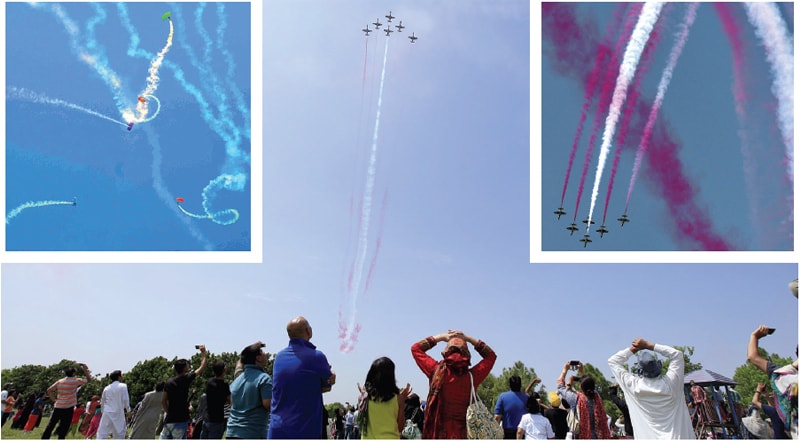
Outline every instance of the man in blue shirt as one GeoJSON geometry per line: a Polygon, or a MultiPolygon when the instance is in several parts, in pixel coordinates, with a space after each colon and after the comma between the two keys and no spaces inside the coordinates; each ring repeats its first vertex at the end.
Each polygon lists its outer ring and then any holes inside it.
{"type": "Polygon", "coordinates": [[[243,366],[243,372],[237,376],[230,386],[231,409],[227,425],[226,437],[244,439],[265,439],[269,425],[272,390],[272,380],[264,368],[267,363],[267,356],[261,349],[266,345],[262,342],[257,342],[246,347],[241,353],[240,361],[243,366]]]}
{"type": "Polygon", "coordinates": [[[277,353],[273,366],[274,378],[274,388],[272,394],[271,415],[268,439],[318,439],[321,434],[322,414],[323,406],[322,393],[330,390],[335,381],[335,376],[324,354],[311,343],[312,328],[304,317],[296,317],[287,324],[287,332],[290,339],[289,346],[277,353]]]}
{"type": "Polygon", "coordinates": [[[495,415],[495,419],[499,424],[502,420],[502,426],[504,430],[504,439],[516,439],[517,431],[518,426],[523,415],[528,413],[526,405],[529,396],[521,391],[521,378],[516,375],[509,377],[509,385],[510,391],[504,392],[498,397],[494,411],[495,415]]]}

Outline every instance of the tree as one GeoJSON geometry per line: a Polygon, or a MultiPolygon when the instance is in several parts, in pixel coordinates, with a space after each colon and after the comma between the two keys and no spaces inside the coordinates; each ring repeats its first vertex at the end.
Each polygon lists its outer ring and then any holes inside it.
{"type": "MultiPolygon", "coordinates": [[[[677,349],[683,353],[684,365],[684,370],[685,374],[691,373],[691,372],[702,369],[703,367],[701,363],[695,363],[691,362],[691,358],[693,355],[695,347],[691,346],[679,346],[673,345],[673,348],[677,349]]],[[[663,366],[665,370],[668,366],[668,362],[663,366]]]]}
{"type": "Polygon", "coordinates": [[[131,370],[124,374],[124,380],[128,387],[129,395],[132,404],[135,405],[142,399],[145,393],[152,391],[157,383],[166,381],[169,377],[174,376],[173,363],[162,356],[159,356],[148,360],[137,362],[131,370]]]}
{"type": "MultiPolygon", "coordinates": [[[[510,368],[504,368],[499,376],[495,376],[491,374],[482,382],[478,388],[477,393],[479,397],[492,412],[500,394],[509,390],[508,382],[510,377],[515,375],[520,377],[522,381],[522,391],[534,379],[538,376],[533,368],[526,367],[524,363],[520,361],[516,361],[510,368]]],[[[547,399],[546,392],[542,385],[539,392],[543,399],[547,399]]]]}
{"type": "MultiPolygon", "coordinates": [[[[749,403],[756,389],[758,383],[763,383],[767,384],[767,391],[771,391],[771,385],[768,376],[754,365],[747,362],[736,369],[733,378],[738,384],[736,389],[742,397],[743,403],[749,403]]],[[[791,357],[781,357],[776,354],[768,354],[765,349],[758,347],[758,354],[779,367],[791,364],[793,361],[791,357]]]]}

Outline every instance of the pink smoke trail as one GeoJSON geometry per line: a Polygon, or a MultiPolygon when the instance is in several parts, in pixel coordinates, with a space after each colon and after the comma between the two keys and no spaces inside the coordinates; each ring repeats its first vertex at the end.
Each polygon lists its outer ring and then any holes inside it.
{"type": "MultiPolygon", "coordinates": [[[[615,19],[608,26],[606,30],[606,36],[602,45],[598,49],[594,65],[586,83],[584,97],[584,101],[582,106],[578,124],[570,151],[561,198],[561,202],[560,206],[563,207],[563,204],[580,138],[582,134],[584,124],[587,117],[589,107],[595,95],[600,77],[604,60],[607,52],[604,48],[608,47],[615,31],[619,28],[626,5],[622,3],[619,3],[615,12],[615,19]]],[[[632,8],[636,8],[635,4],[632,8]]]]}
{"type": "Polygon", "coordinates": [[[639,147],[636,154],[631,180],[629,186],[626,202],[625,211],[627,213],[633,188],[637,178],[641,164],[642,159],[647,150],[654,124],[673,74],[677,62],[688,39],[689,31],[696,17],[697,8],[699,7],[699,2],[689,4],[683,23],[682,22],[676,35],[675,43],[669,56],[667,65],[663,73],[659,83],[656,97],[645,127],[639,147]]]}
{"type": "Polygon", "coordinates": [[[613,52],[608,47],[604,46],[598,47],[599,51],[605,52],[608,60],[604,74],[601,89],[591,133],[589,139],[579,182],[574,213],[573,222],[577,220],[578,209],[580,204],[587,174],[593,155],[593,150],[602,122],[603,110],[608,106],[615,83],[614,79],[618,72],[618,58],[617,54],[621,53],[624,43],[628,40],[641,9],[636,3],[631,8],[628,13],[624,30],[619,36],[613,52]]]}
{"type": "Polygon", "coordinates": [[[381,205],[381,211],[375,247],[365,282],[365,286],[364,293],[366,294],[369,290],[373,273],[377,260],[382,240],[384,226],[386,206],[388,197],[388,189],[385,189],[381,205]]]}
{"type": "Polygon", "coordinates": [[[657,20],[664,3],[660,2],[647,2],[643,7],[640,16],[624,54],[608,114],[605,127],[592,194],[590,209],[587,222],[587,233],[589,232],[590,224],[599,190],[599,186],[605,164],[614,135],[622,106],[626,99],[628,88],[633,77],[641,55],[657,20]]]}
{"type": "MultiPolygon", "coordinates": [[[[735,248],[715,232],[706,208],[695,202],[695,187],[684,172],[679,155],[680,143],[669,131],[663,117],[659,117],[653,130],[653,141],[646,161],[650,173],[643,177],[654,191],[662,196],[671,218],[664,220],[674,240],[685,245],[686,249],[711,251],[730,250],[735,248]]],[[[591,64],[595,54],[593,43],[599,40],[593,19],[577,18],[575,14],[575,3],[542,3],[542,30],[543,56],[553,60],[553,67],[558,74],[571,77],[582,84],[588,74],[587,69],[591,64]]],[[[651,107],[646,99],[640,98],[636,115],[644,121],[648,115],[651,107]]]]}
{"type": "MultiPolygon", "coordinates": [[[[659,19],[648,41],[637,70],[638,75],[634,75],[634,82],[630,89],[629,96],[626,101],[626,105],[624,109],[617,138],[617,145],[614,151],[614,158],[612,164],[604,207],[602,220],[602,224],[605,224],[608,208],[616,174],[621,157],[621,152],[627,140],[632,116],[637,102],[641,93],[641,81],[649,70],[652,62],[655,49],[660,39],[660,36],[664,21],[659,19]]],[[[667,4],[664,8],[662,14],[666,13],[671,5],[667,4]]]]}

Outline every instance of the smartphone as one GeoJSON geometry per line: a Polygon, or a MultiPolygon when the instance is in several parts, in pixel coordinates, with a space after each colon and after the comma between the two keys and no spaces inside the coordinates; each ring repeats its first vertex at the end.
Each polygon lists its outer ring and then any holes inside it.
{"type": "Polygon", "coordinates": [[[570,366],[576,366],[580,365],[580,361],[576,360],[572,360],[571,362],[570,360],[570,366]]]}
{"type": "Polygon", "coordinates": [[[770,335],[774,333],[776,329],[774,328],[768,328],[767,333],[767,335],[770,335]]]}
{"type": "Polygon", "coordinates": [[[201,347],[201,345],[195,345],[196,350],[197,349],[200,349],[201,347]]]}

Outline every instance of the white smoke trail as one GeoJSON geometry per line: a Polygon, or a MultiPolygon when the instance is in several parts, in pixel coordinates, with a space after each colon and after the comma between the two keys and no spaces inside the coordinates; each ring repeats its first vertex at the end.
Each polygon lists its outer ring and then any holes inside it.
{"type": "Polygon", "coordinates": [[[377,149],[383,91],[385,78],[389,37],[386,41],[378,97],[376,117],[373,135],[372,147],[368,167],[363,199],[361,207],[361,213],[360,232],[358,238],[358,248],[355,268],[356,274],[353,280],[355,284],[350,291],[350,316],[347,328],[350,333],[349,337],[344,340],[342,351],[350,351],[353,347],[352,339],[357,338],[357,332],[359,328],[356,324],[356,306],[361,285],[364,266],[366,261],[372,205],[377,159],[377,149]]]}
{"type": "Polygon", "coordinates": [[[630,200],[631,194],[639,172],[643,156],[647,150],[650,138],[655,121],[661,106],[679,57],[688,39],[689,31],[696,18],[696,11],[700,4],[696,2],[690,4],[685,15],[684,20],[681,24],[675,37],[675,43],[669,56],[667,65],[664,70],[657,89],[657,94],[647,120],[639,146],[637,150],[627,196],[626,207],[630,200]]]}
{"type": "Polygon", "coordinates": [[[622,107],[626,98],[628,88],[633,77],[641,55],[662,9],[664,2],[646,2],[643,8],[625,51],[616,83],[605,126],[597,170],[592,193],[589,215],[587,221],[587,234],[589,231],[593,212],[606,159],[608,155],[622,107]]]}
{"type": "Polygon", "coordinates": [[[57,201],[48,200],[44,201],[35,201],[37,202],[30,201],[18,206],[8,213],[6,220],[6,224],[8,225],[12,219],[18,215],[25,209],[41,207],[55,205],[69,205],[73,206],[76,205],[76,202],[70,201],[57,201]]]}
{"type": "Polygon", "coordinates": [[[9,86],[6,92],[7,98],[12,99],[19,99],[35,103],[52,105],[65,107],[86,113],[127,127],[127,124],[85,107],[59,99],[51,98],[43,94],[33,92],[24,88],[20,88],[9,86]]]}
{"type": "Polygon", "coordinates": [[[756,34],[762,42],[766,50],[767,59],[770,65],[773,75],[772,91],[778,102],[778,116],[779,126],[786,149],[788,164],[788,179],[793,180],[793,155],[794,149],[793,134],[793,42],[786,25],[782,19],[778,8],[775,3],[744,3],[749,22],[754,26],[756,34]]]}

